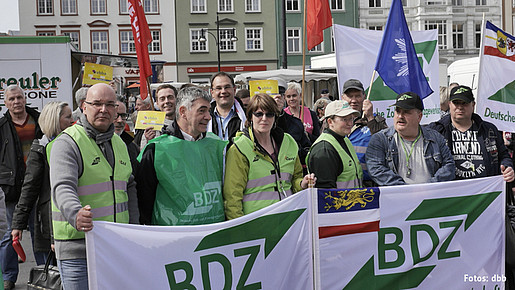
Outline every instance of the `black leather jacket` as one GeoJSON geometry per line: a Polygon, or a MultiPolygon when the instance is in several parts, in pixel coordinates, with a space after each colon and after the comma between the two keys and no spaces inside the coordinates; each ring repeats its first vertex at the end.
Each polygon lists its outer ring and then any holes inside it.
{"type": "MultiPolygon", "coordinates": [[[[0,117],[0,138],[1,142],[0,147],[0,185],[5,194],[5,198],[6,202],[17,202],[19,198],[25,174],[25,166],[23,158],[23,153],[20,141],[17,134],[9,111],[7,111],[1,119],[0,117]]],[[[39,114],[36,110],[26,107],[26,112],[36,121],[35,139],[40,139],[43,135],[38,123],[39,114]]]]}

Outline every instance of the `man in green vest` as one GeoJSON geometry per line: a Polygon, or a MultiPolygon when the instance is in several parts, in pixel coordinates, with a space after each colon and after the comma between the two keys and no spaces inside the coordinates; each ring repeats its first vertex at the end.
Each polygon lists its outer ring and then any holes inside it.
{"type": "Polygon", "coordinates": [[[56,255],[64,289],[88,289],[88,282],[85,239],[85,233],[93,229],[93,221],[97,220],[124,223],[136,223],[139,219],[134,181],[133,180],[131,164],[125,143],[114,132],[113,120],[117,117],[115,92],[108,84],[95,84],[88,91],[84,105],[84,115],[80,117],[76,124],[68,128],[57,138],[47,146],[47,154],[49,161],[52,204],[52,221],[56,255]]]}
{"type": "Polygon", "coordinates": [[[156,225],[190,225],[214,223],[225,220],[223,201],[221,188],[223,177],[223,151],[228,142],[222,140],[216,135],[210,132],[206,133],[211,116],[209,112],[211,97],[207,92],[197,87],[188,87],[180,91],[177,96],[176,109],[176,121],[164,131],[164,135],[152,139],[138,158],[140,162],[136,176],[141,224],[156,225]]]}
{"type": "Polygon", "coordinates": [[[352,108],[347,101],[339,100],[329,103],[326,107],[323,120],[327,120],[328,127],[324,131],[317,139],[312,146],[308,154],[307,161],[308,173],[314,173],[317,177],[316,188],[351,188],[362,187],[362,183],[363,171],[357,156],[351,143],[347,136],[350,134],[355,119],[360,116],[360,112],[352,108]]]}

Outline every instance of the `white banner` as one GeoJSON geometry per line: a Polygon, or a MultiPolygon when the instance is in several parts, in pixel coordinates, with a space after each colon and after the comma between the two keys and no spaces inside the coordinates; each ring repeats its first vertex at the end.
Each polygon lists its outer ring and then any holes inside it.
{"type": "Polygon", "coordinates": [[[502,176],[427,184],[344,190],[305,190],[269,207],[235,220],[210,225],[165,227],[128,225],[95,221],[93,230],[86,235],[88,267],[90,289],[241,289],[244,285],[251,289],[492,289],[502,289],[505,275],[504,262],[505,240],[504,231],[505,195],[502,176]],[[319,198],[312,204],[310,191],[319,198]]]}
{"type": "Polygon", "coordinates": [[[513,132],[515,127],[515,37],[503,31],[491,23],[486,21],[484,29],[481,54],[480,59],[480,67],[478,87],[476,99],[477,105],[477,113],[486,121],[494,123],[500,131],[504,131],[513,132]]]}
{"type": "MultiPolygon", "coordinates": [[[[334,31],[339,92],[343,93],[343,85],[346,80],[351,79],[357,79],[361,81],[366,91],[368,92],[377,56],[381,43],[383,32],[364,29],[360,29],[334,24],[334,31]]],[[[412,31],[411,34],[416,51],[424,73],[429,80],[429,84],[434,92],[423,100],[424,104],[424,116],[420,122],[424,124],[440,120],[439,90],[439,57],[437,45],[437,30],[428,30],[426,31],[412,31]]],[[[373,103],[374,107],[374,112],[386,118],[388,125],[393,125],[393,115],[394,109],[389,106],[395,103],[395,97],[398,95],[385,85],[380,77],[376,74],[372,87],[370,99],[373,103]]]]}
{"type": "Polygon", "coordinates": [[[94,229],[86,235],[89,284],[90,289],[242,289],[245,285],[249,289],[313,289],[312,236],[312,226],[311,198],[309,194],[297,194],[283,201],[238,219],[216,224],[196,226],[175,226],[171,227],[130,225],[102,222],[94,222],[94,229]]]}
{"type": "Polygon", "coordinates": [[[501,176],[478,179],[427,184],[384,187],[369,189],[364,192],[360,190],[319,192],[319,217],[338,214],[339,218],[334,221],[332,234],[324,237],[323,232],[329,232],[330,223],[326,220],[320,230],[320,263],[321,289],[502,289],[504,276],[504,220],[505,208],[504,183],[501,176]],[[341,220],[346,219],[344,215],[349,215],[353,226],[341,227],[341,220]],[[380,209],[379,217],[373,215],[376,206],[380,209]],[[378,228],[373,226],[375,220],[380,220],[378,228]],[[336,206],[340,209],[330,212],[336,206]]]}

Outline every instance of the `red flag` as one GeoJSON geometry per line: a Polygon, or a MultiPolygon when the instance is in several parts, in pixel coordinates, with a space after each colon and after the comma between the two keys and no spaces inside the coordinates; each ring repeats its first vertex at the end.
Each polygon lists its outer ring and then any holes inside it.
{"type": "Polygon", "coordinates": [[[152,41],[152,37],[147,23],[142,4],[140,0],[128,0],[128,9],[131,21],[132,30],[134,38],[138,62],[140,78],[140,94],[142,99],[144,99],[148,96],[147,83],[147,78],[152,75],[151,65],[148,50],[148,46],[152,41]]]}
{"type": "Polygon", "coordinates": [[[327,28],[332,26],[332,18],[328,0],[307,0],[306,15],[307,49],[310,50],[319,44],[323,41],[323,30],[327,28]]]}

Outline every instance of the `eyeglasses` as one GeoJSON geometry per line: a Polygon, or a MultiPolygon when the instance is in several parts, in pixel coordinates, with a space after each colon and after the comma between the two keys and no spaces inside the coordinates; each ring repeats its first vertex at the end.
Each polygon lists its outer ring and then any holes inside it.
{"type": "Polygon", "coordinates": [[[129,114],[127,113],[118,113],[116,119],[120,117],[121,117],[122,120],[127,120],[129,118],[129,114]]]}
{"type": "Polygon", "coordinates": [[[104,106],[108,109],[113,109],[119,106],[115,103],[108,103],[94,102],[90,102],[86,101],[83,103],[85,103],[92,106],[96,109],[100,109],[104,107],[104,106]]]}
{"type": "Polygon", "coordinates": [[[233,86],[231,85],[227,85],[223,87],[216,87],[212,89],[216,91],[218,92],[223,90],[221,89],[228,90],[233,88],[233,86]]]}
{"type": "Polygon", "coordinates": [[[262,112],[253,112],[252,114],[256,117],[258,118],[262,118],[264,114],[267,118],[271,118],[275,117],[275,114],[271,112],[264,113],[262,112]]]}

